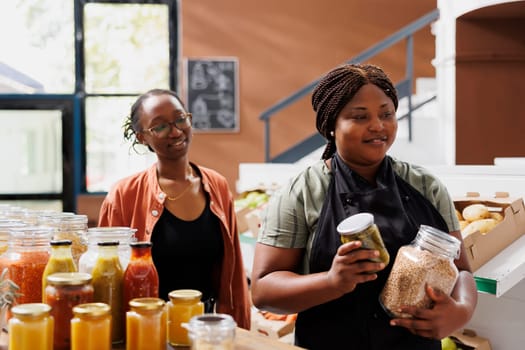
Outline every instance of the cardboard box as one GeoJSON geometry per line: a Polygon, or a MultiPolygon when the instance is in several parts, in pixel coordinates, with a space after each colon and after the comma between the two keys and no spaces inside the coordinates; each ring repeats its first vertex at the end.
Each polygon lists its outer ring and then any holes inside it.
{"type": "Polygon", "coordinates": [[[520,237],[525,233],[525,206],[522,198],[510,198],[508,193],[497,193],[494,198],[481,197],[476,193],[469,193],[464,197],[454,199],[455,207],[461,212],[466,206],[476,203],[480,203],[494,209],[500,208],[503,215],[505,218],[486,234],[482,234],[478,231],[474,232],[463,238],[466,251],[472,270],[476,270],[495,256],[520,237]]]}
{"type": "Polygon", "coordinates": [[[264,317],[259,311],[253,311],[251,319],[251,331],[274,339],[278,339],[294,331],[295,326],[295,322],[290,322],[282,320],[269,320],[264,317]]]}
{"type": "Polygon", "coordinates": [[[488,339],[477,336],[476,332],[472,330],[468,329],[464,329],[464,330],[453,333],[450,337],[456,344],[457,347],[463,350],[492,350],[491,345],[488,339]]]}

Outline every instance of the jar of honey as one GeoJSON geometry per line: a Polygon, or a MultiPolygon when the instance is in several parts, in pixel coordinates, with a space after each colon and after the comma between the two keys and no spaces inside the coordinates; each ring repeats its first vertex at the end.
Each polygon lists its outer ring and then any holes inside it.
{"type": "Polygon", "coordinates": [[[41,303],[28,303],[16,305],[11,308],[11,312],[13,316],[9,321],[8,326],[8,346],[9,350],[32,350],[36,349],[47,350],[53,350],[53,340],[54,322],[53,318],[50,314],[51,308],[49,305],[41,303]]]}
{"type": "Polygon", "coordinates": [[[91,284],[91,275],[83,273],[73,272],[51,273],[47,278],[48,285],[45,290],[44,302],[52,307],[51,314],[55,319],[54,342],[54,350],[66,350],[70,349],[70,321],[73,316],[73,307],[79,304],[89,303],[93,301],[93,288],[91,284]]]}
{"type": "Polygon", "coordinates": [[[182,326],[183,323],[189,322],[192,317],[203,314],[204,312],[204,305],[201,300],[202,294],[199,290],[183,289],[181,290],[175,290],[169,293],[168,312],[168,341],[171,346],[189,346],[190,342],[187,329],[182,326]]]}
{"type": "Polygon", "coordinates": [[[164,300],[157,298],[151,298],[137,298],[133,299],[129,302],[130,310],[126,314],[126,350],[142,350],[146,349],[155,350],[165,350],[167,343],[167,335],[166,331],[167,323],[166,309],[164,300]]]}
{"type": "Polygon", "coordinates": [[[73,317],[70,322],[71,332],[71,350],[111,350],[111,313],[110,306],[105,303],[88,303],[76,305],[73,309],[73,317]]]}

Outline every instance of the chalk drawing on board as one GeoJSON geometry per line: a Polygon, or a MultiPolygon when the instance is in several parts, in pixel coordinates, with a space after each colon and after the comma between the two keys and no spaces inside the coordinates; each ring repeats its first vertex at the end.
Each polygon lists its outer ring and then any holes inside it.
{"type": "Polygon", "coordinates": [[[188,110],[193,114],[193,126],[196,131],[238,131],[239,127],[238,119],[237,60],[233,59],[188,59],[186,63],[187,73],[186,85],[188,110]]]}

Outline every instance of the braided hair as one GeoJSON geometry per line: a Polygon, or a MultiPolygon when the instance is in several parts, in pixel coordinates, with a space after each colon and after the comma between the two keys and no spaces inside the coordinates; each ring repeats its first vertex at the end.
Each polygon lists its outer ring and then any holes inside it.
{"type": "MultiPolygon", "coordinates": [[[[143,131],[142,130],[139,121],[142,108],[144,101],[153,96],[170,95],[177,99],[181,104],[185,108],[184,104],[177,94],[173,91],[166,89],[152,89],[141,95],[137,99],[133,104],[129,115],[124,122],[123,126],[124,134],[124,139],[131,142],[131,146],[136,152],[135,146],[141,143],[137,138],[137,134],[143,131]]],[[[153,152],[153,151],[149,145],[148,149],[153,152]]]]}
{"type": "Polygon", "coordinates": [[[319,133],[328,140],[328,142],[322,155],[323,160],[329,159],[336,152],[335,138],[330,134],[335,128],[336,119],[343,108],[355,95],[361,87],[367,84],[373,84],[380,88],[392,101],[396,110],[398,106],[398,100],[396,90],[390,79],[382,69],[374,65],[368,64],[345,64],[334,69],[327,73],[320,81],[314,90],[312,96],[312,103],[313,109],[316,113],[316,127],[319,133]]]}

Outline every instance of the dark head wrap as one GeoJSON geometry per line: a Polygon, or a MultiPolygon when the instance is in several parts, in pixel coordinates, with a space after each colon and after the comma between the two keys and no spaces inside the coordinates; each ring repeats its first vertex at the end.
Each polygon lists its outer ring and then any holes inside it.
{"type": "Polygon", "coordinates": [[[314,90],[312,96],[312,103],[313,109],[316,113],[316,127],[319,133],[328,140],[328,142],[322,155],[322,159],[329,159],[334,154],[336,149],[334,137],[329,134],[334,130],[336,119],[342,109],[354,96],[361,87],[367,84],[373,84],[382,89],[387,96],[391,98],[396,110],[398,106],[398,100],[396,91],[394,86],[389,78],[381,68],[370,64],[345,64],[334,69],[327,73],[320,81],[314,90]]]}

